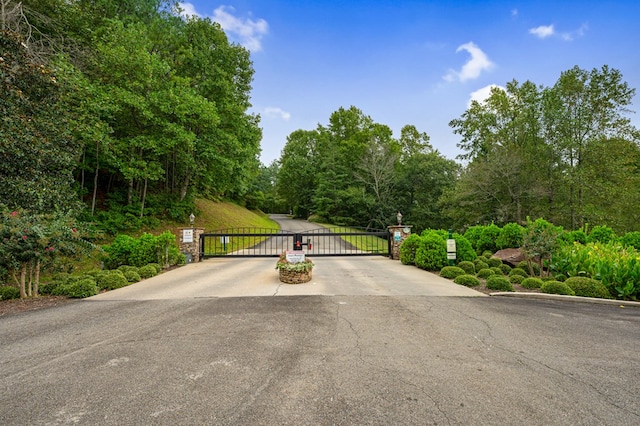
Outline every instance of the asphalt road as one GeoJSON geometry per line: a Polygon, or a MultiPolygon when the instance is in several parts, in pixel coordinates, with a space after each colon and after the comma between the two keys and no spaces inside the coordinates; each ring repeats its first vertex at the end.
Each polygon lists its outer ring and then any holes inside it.
{"type": "Polygon", "coordinates": [[[0,425],[122,424],[211,425],[388,425],[400,424],[479,425],[640,425],[640,308],[550,301],[487,297],[423,271],[383,258],[317,258],[313,282],[299,285],[279,285],[273,259],[216,259],[184,267],[122,289],[58,307],[0,318],[0,425]]]}

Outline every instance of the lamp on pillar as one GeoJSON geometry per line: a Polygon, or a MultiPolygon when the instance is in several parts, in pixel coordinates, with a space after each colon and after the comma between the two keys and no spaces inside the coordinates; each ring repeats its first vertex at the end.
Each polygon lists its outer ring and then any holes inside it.
{"type": "Polygon", "coordinates": [[[401,225],[402,217],[403,215],[399,212],[398,211],[397,216],[398,225],[401,225]]]}
{"type": "Polygon", "coordinates": [[[193,229],[194,226],[195,216],[192,212],[189,217],[190,224],[193,229]]]}

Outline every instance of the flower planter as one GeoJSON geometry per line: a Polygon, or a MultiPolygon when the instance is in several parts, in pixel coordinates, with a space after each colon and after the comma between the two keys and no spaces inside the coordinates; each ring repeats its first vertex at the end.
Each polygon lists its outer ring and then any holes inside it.
{"type": "Polygon", "coordinates": [[[279,278],[281,282],[289,284],[299,284],[309,282],[312,278],[312,269],[305,271],[298,271],[288,270],[284,268],[279,268],[279,278]]]}
{"type": "Polygon", "coordinates": [[[283,253],[280,257],[275,268],[279,270],[279,278],[281,282],[289,284],[299,284],[309,282],[312,278],[312,270],[314,265],[311,260],[302,258],[304,260],[292,263],[287,260],[287,254],[283,253]]]}

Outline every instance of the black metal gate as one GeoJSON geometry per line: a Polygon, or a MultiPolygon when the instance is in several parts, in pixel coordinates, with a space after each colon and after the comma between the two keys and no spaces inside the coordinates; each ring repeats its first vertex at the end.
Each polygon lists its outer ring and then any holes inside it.
{"type": "Polygon", "coordinates": [[[357,256],[378,255],[389,256],[390,252],[391,241],[387,230],[369,230],[353,228],[331,227],[298,232],[299,233],[262,228],[236,228],[220,230],[210,233],[200,234],[200,258],[233,256],[240,257],[276,257],[288,250],[303,249],[310,256],[357,256]]]}

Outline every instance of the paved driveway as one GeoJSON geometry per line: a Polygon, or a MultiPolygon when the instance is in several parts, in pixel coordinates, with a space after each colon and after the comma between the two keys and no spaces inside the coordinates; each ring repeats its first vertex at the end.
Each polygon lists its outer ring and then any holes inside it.
{"type": "Polygon", "coordinates": [[[294,286],[279,284],[274,259],[215,259],[193,264],[119,290],[58,307],[0,318],[0,425],[128,424],[213,425],[630,425],[640,424],[640,308],[487,297],[418,269],[380,257],[317,258],[313,282],[294,286]]]}

